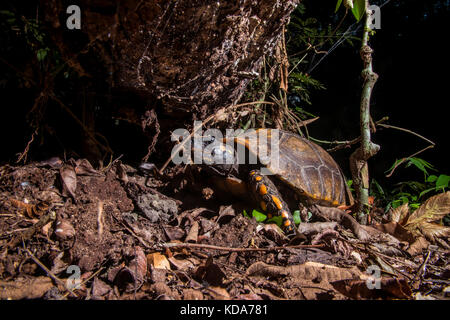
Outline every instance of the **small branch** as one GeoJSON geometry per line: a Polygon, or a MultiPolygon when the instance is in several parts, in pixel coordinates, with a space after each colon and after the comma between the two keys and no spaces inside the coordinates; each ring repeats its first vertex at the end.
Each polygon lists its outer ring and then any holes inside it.
{"type": "Polygon", "coordinates": [[[42,216],[38,222],[32,226],[26,229],[19,234],[14,237],[8,244],[8,248],[12,248],[16,246],[21,242],[31,239],[36,232],[41,228],[51,221],[55,220],[56,216],[55,212],[51,211],[47,214],[42,216]]]}
{"type": "MultiPolygon", "coordinates": [[[[102,267],[100,268],[94,273],[79,284],[78,287],[80,287],[82,286],[94,277],[98,275],[104,268],[105,267],[102,267]]],[[[63,295],[64,299],[65,298],[70,294],[73,293],[72,291],[68,290],[66,294],[63,295]]]]}
{"type": "Polygon", "coordinates": [[[367,0],[365,2],[366,7],[364,31],[360,54],[364,64],[362,75],[364,82],[361,98],[360,106],[360,119],[361,141],[360,147],[353,152],[350,158],[350,166],[357,196],[357,211],[358,219],[361,224],[367,224],[367,216],[366,212],[368,207],[369,189],[369,170],[367,161],[379,151],[380,147],[371,141],[371,127],[370,106],[372,91],[379,76],[372,70],[372,56],[373,50],[369,47],[370,17],[368,13],[369,1],[367,0]]]}
{"type": "Polygon", "coordinates": [[[72,295],[72,296],[77,297],[78,297],[78,295],[72,291],[67,288],[65,282],[60,279],[53,274],[48,268],[37,259],[29,249],[24,247],[24,249],[29,255],[32,260],[47,273],[47,275],[60,285],[72,295]]]}
{"type": "Polygon", "coordinates": [[[419,134],[408,129],[403,128],[395,126],[384,124],[376,124],[378,125],[386,128],[390,128],[406,132],[414,135],[426,141],[432,145],[434,146],[435,144],[434,142],[426,138],[419,134]]]}
{"type": "Polygon", "coordinates": [[[317,245],[299,245],[285,246],[281,246],[266,248],[240,248],[224,247],[212,245],[205,244],[187,243],[165,243],[160,245],[161,247],[166,248],[195,248],[211,250],[216,250],[234,252],[242,252],[263,251],[267,251],[282,250],[292,248],[321,248],[325,246],[323,244],[317,245]]]}
{"type": "Polygon", "coordinates": [[[25,163],[26,161],[30,146],[34,140],[36,133],[37,135],[38,129],[37,127],[36,129],[33,133],[30,140],[27,144],[24,150],[20,155],[16,163],[19,163],[23,158],[25,163]]]}
{"type": "Polygon", "coordinates": [[[406,161],[411,158],[416,156],[421,153],[429,149],[434,147],[434,143],[433,145],[430,145],[423,149],[413,154],[408,157],[401,159],[394,167],[388,175],[385,176],[387,177],[391,177],[394,172],[398,166],[406,161]]]}

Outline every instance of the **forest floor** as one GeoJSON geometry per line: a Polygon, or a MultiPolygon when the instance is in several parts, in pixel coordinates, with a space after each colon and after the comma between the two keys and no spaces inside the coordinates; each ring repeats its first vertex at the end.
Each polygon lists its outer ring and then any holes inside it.
{"type": "Polygon", "coordinates": [[[0,299],[167,299],[236,299],[240,300],[279,299],[307,300],[318,299],[450,299],[450,251],[439,243],[431,243],[423,237],[414,237],[397,226],[372,219],[372,226],[364,227],[369,237],[363,239],[336,221],[311,220],[300,225],[303,237],[291,240],[285,237],[276,225],[260,223],[253,218],[244,217],[240,203],[217,203],[212,189],[175,188],[188,182],[174,172],[169,176],[170,184],[156,177],[147,178],[136,169],[117,161],[102,170],[96,170],[85,160],[63,162],[57,158],[48,161],[18,166],[7,165],[0,168],[0,299]]]}

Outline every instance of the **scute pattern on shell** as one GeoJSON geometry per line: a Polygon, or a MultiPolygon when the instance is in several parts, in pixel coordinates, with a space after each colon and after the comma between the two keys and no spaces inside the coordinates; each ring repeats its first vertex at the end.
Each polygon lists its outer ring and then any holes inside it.
{"type": "MultiPolygon", "coordinates": [[[[290,132],[279,130],[279,144],[275,146],[279,152],[278,161],[268,163],[266,167],[281,180],[301,194],[313,201],[327,206],[349,205],[353,204],[353,199],[346,184],[345,179],[339,166],[334,160],[323,148],[308,140],[290,132]]],[[[275,132],[270,129],[259,129],[255,131],[251,131],[241,136],[236,137],[235,141],[240,144],[244,144],[252,154],[263,154],[270,155],[272,151],[276,152],[277,150],[271,150],[271,146],[272,133],[276,142],[275,132]],[[268,138],[258,146],[258,138],[265,135],[268,138]]]]}

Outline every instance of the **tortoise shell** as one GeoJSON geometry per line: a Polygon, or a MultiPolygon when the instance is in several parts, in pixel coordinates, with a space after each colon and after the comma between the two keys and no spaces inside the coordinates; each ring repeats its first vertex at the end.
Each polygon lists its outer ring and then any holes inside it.
{"type": "Polygon", "coordinates": [[[266,129],[258,129],[233,138],[236,143],[242,145],[267,168],[269,172],[285,183],[299,194],[314,203],[329,206],[344,206],[353,205],[354,201],[350,191],[346,183],[345,178],[339,166],[334,160],[323,148],[312,142],[295,134],[286,131],[266,129]],[[268,159],[262,159],[261,155],[279,154],[279,156],[268,159]],[[261,141],[261,137],[267,138],[261,141]],[[270,142],[275,140],[275,144],[270,142]]]}

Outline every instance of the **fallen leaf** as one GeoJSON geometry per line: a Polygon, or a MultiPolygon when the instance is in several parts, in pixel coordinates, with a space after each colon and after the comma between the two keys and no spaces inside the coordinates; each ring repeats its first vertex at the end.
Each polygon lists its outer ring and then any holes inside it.
{"type": "Polygon", "coordinates": [[[103,296],[107,295],[112,289],[111,287],[101,280],[96,277],[93,282],[92,287],[92,299],[94,300],[98,300],[103,299],[103,296]]]}
{"type": "Polygon", "coordinates": [[[208,289],[208,291],[212,296],[214,300],[229,300],[231,299],[229,294],[226,289],[218,286],[209,286],[208,289]]]}
{"type": "Polygon", "coordinates": [[[404,226],[407,229],[417,236],[424,235],[429,241],[436,242],[438,238],[448,238],[450,235],[450,228],[433,222],[435,222],[440,220],[450,213],[450,191],[433,196],[425,201],[417,210],[412,213],[404,226]]]}
{"type": "Polygon", "coordinates": [[[68,192],[75,201],[75,193],[77,184],[77,180],[76,173],[73,166],[68,164],[64,164],[60,169],[60,176],[63,187],[63,195],[66,196],[68,192]]]}
{"type": "Polygon", "coordinates": [[[62,166],[63,162],[59,157],[53,157],[46,160],[36,163],[36,166],[47,166],[53,169],[58,169],[62,166]]]}
{"type": "Polygon", "coordinates": [[[415,239],[414,235],[408,230],[403,227],[400,223],[396,222],[389,222],[389,223],[373,225],[372,227],[380,231],[390,234],[398,239],[402,241],[407,241],[408,243],[412,243],[416,240],[415,239]]]}
{"type": "Polygon", "coordinates": [[[78,175],[88,175],[101,176],[101,175],[98,171],[93,168],[90,162],[86,159],[79,159],[75,161],[76,166],[75,167],[75,173],[78,175]]]}
{"type": "Polygon", "coordinates": [[[391,209],[390,211],[391,217],[391,221],[394,222],[398,223],[402,225],[405,224],[409,216],[409,204],[407,203],[404,204],[394,209],[391,209]]]}
{"type": "Polygon", "coordinates": [[[413,257],[419,254],[422,254],[424,249],[427,249],[430,243],[423,237],[419,237],[415,242],[411,244],[407,251],[413,257]]]}
{"type": "Polygon", "coordinates": [[[229,206],[221,206],[219,209],[219,216],[217,219],[217,223],[222,224],[220,225],[228,223],[230,220],[236,216],[236,213],[232,206],[231,205],[229,206]]]}
{"type": "Polygon", "coordinates": [[[19,278],[12,281],[6,281],[0,280],[0,300],[37,299],[42,298],[43,295],[53,287],[52,280],[48,277],[40,276],[42,277],[28,278],[19,278]]]}
{"type": "Polygon", "coordinates": [[[76,232],[74,228],[70,223],[69,221],[62,219],[58,219],[55,224],[55,228],[54,233],[57,239],[62,241],[66,240],[71,239],[75,236],[76,232]]]}
{"type": "Polygon", "coordinates": [[[269,239],[273,241],[278,245],[285,243],[288,238],[286,237],[281,229],[275,224],[271,223],[269,224],[258,224],[256,228],[256,231],[261,233],[269,239]]]}
{"type": "Polygon", "coordinates": [[[186,237],[185,242],[194,243],[198,242],[197,241],[199,229],[199,225],[197,221],[194,221],[193,224],[192,224],[188,234],[186,237]]]}
{"type": "Polygon", "coordinates": [[[184,300],[203,300],[203,296],[202,291],[189,288],[183,290],[184,300]]]}
{"type": "Polygon", "coordinates": [[[140,288],[144,282],[147,271],[147,260],[144,252],[141,247],[137,246],[134,249],[135,255],[133,259],[129,263],[129,264],[118,271],[114,278],[114,284],[126,292],[131,292],[136,290],[140,288]]]}
{"type": "Polygon", "coordinates": [[[425,201],[418,209],[411,214],[405,226],[412,224],[419,224],[422,222],[426,222],[431,223],[437,221],[441,219],[450,213],[450,191],[433,196],[425,201]]]}
{"type": "Polygon", "coordinates": [[[167,259],[165,256],[158,252],[156,252],[147,255],[147,260],[148,264],[153,266],[154,268],[161,269],[171,270],[169,261],[167,259]]]}
{"type": "Polygon", "coordinates": [[[185,235],[186,234],[184,230],[179,227],[175,226],[172,226],[164,225],[163,228],[166,234],[170,241],[182,239],[185,235]]]}
{"type": "Polygon", "coordinates": [[[194,268],[194,264],[190,261],[186,259],[178,259],[174,257],[171,257],[167,260],[169,260],[170,264],[174,266],[176,270],[188,270],[194,268]]]}
{"type": "Polygon", "coordinates": [[[417,226],[420,231],[420,233],[424,235],[427,239],[433,242],[436,242],[437,238],[448,239],[450,236],[450,227],[440,225],[433,223],[426,223],[424,222],[417,226]]]}
{"type": "Polygon", "coordinates": [[[209,257],[204,265],[199,266],[194,272],[193,278],[200,282],[204,281],[213,286],[218,286],[222,285],[224,280],[226,276],[224,272],[220,268],[217,264],[214,263],[212,258],[209,257]]]}
{"type": "Polygon", "coordinates": [[[356,280],[352,279],[335,281],[330,283],[334,288],[343,294],[351,298],[360,300],[365,299],[411,299],[412,292],[405,279],[385,278],[374,280],[370,279],[366,280],[356,280]],[[376,281],[380,281],[377,284],[376,281]]]}

